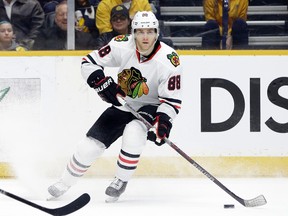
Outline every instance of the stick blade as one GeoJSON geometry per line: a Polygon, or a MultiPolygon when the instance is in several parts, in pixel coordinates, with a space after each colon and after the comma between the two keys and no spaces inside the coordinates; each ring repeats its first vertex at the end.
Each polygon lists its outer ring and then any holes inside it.
{"type": "Polygon", "coordinates": [[[259,195],[259,196],[253,199],[248,200],[244,200],[244,204],[242,204],[246,207],[256,207],[261,206],[266,204],[267,202],[264,196],[263,195],[259,195]]]}
{"type": "Polygon", "coordinates": [[[89,194],[85,193],[83,194],[72,202],[62,207],[53,209],[41,209],[44,211],[52,215],[57,216],[67,215],[72,213],[80,209],[85,206],[85,205],[89,203],[90,199],[90,198],[89,194]]]}
{"type": "Polygon", "coordinates": [[[7,88],[0,90],[0,102],[2,100],[9,91],[10,89],[10,87],[7,87],[7,88]]]}

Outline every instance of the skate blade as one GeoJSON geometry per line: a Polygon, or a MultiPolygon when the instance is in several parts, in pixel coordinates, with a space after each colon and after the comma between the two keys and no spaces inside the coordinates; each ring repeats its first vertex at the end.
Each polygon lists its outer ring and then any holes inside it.
{"type": "Polygon", "coordinates": [[[113,203],[117,201],[118,201],[119,197],[115,197],[107,196],[106,200],[104,201],[107,203],[113,203]]]}

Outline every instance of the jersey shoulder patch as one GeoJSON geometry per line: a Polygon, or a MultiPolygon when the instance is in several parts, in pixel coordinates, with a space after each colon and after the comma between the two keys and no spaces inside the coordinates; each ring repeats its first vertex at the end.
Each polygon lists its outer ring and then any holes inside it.
{"type": "Polygon", "coordinates": [[[119,42],[128,41],[129,40],[128,35],[119,35],[114,37],[114,41],[119,42]]]}
{"type": "Polygon", "coordinates": [[[167,57],[170,61],[173,66],[176,67],[180,65],[180,60],[178,54],[176,52],[172,51],[172,53],[168,54],[167,53],[167,57]]]}

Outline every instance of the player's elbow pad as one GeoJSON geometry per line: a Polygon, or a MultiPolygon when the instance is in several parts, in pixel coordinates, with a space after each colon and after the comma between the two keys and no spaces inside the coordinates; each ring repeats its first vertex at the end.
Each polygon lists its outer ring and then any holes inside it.
{"type": "Polygon", "coordinates": [[[103,71],[104,70],[99,69],[95,71],[91,74],[90,75],[87,80],[88,85],[92,88],[95,88],[95,84],[102,80],[104,77],[105,79],[105,75],[103,71]]]}

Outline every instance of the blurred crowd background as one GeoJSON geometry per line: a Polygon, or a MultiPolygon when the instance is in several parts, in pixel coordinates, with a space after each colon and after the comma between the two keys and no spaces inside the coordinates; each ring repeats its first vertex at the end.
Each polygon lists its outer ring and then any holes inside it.
{"type": "Polygon", "coordinates": [[[115,36],[126,34],[130,34],[130,22],[137,10],[152,10],[160,22],[160,35],[159,40],[168,44],[176,49],[183,49],[188,50],[195,49],[199,50],[222,49],[288,49],[288,0],[176,0],[74,0],[0,0],[0,50],[22,51],[37,50],[90,50],[99,49],[104,46],[115,36]],[[69,14],[73,14],[72,20],[69,14]]]}

